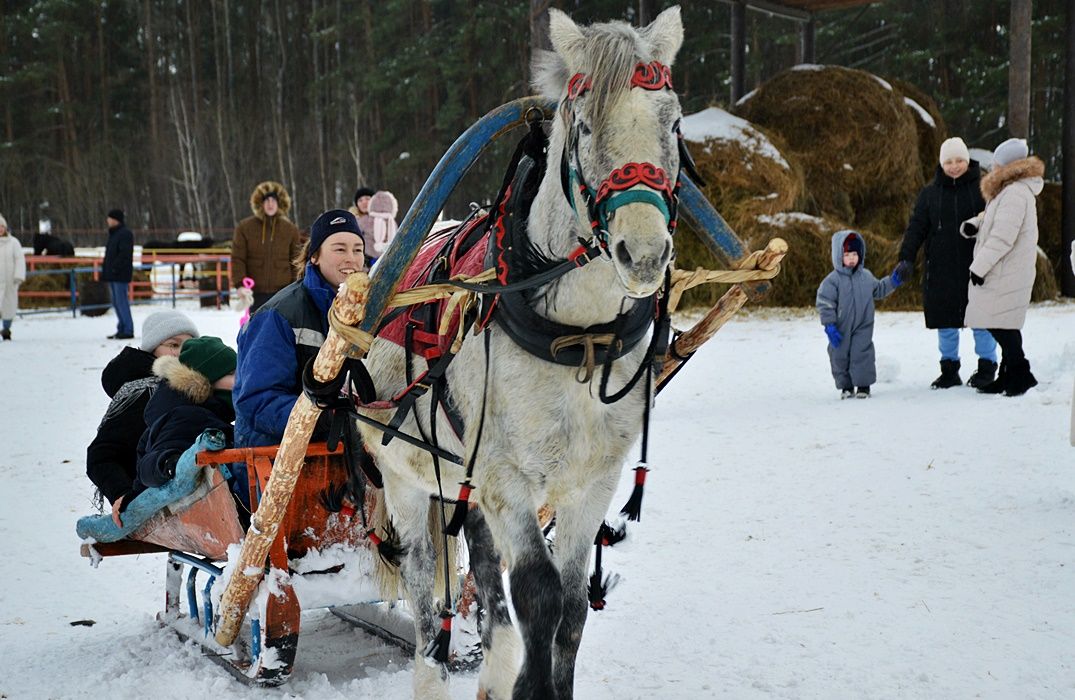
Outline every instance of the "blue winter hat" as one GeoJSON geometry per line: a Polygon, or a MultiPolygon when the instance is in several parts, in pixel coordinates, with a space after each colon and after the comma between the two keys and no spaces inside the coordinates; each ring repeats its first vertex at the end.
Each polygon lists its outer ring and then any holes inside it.
{"type": "Polygon", "coordinates": [[[332,209],[321,214],[312,225],[308,252],[307,261],[317,252],[324,241],[330,236],[336,233],[343,232],[352,233],[361,239],[362,235],[356,217],[348,211],[340,209],[332,209]]]}

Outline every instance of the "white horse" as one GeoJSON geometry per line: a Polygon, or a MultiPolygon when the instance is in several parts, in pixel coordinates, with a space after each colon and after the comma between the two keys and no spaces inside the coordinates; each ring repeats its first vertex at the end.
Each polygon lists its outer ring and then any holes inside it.
{"type": "MultiPolygon", "coordinates": [[[[472,505],[464,525],[483,615],[480,696],[492,698],[572,698],[575,661],[588,608],[588,569],[594,538],[608,510],[629,448],[640,433],[648,382],[638,381],[619,402],[603,403],[592,372],[529,354],[495,319],[488,327],[488,353],[482,335],[468,335],[446,373],[450,401],[466,425],[460,440],[443,417],[436,424],[436,443],[457,455],[474,456],[472,505]],[[551,553],[535,514],[542,502],[556,509],[556,534],[551,553]],[[519,632],[512,625],[499,567],[506,562],[519,632]]],[[[656,295],[664,284],[673,249],[676,183],[680,165],[677,137],[681,113],[668,70],[683,41],[679,8],[674,6],[640,31],[621,21],[581,27],[560,11],[550,10],[552,51],[535,64],[535,85],[560,105],[549,136],[548,161],[524,228],[532,247],[548,261],[569,258],[581,239],[598,241],[607,254],[525,295],[532,311],[555,324],[587,331],[613,323],[641,306],[648,336],[656,295]]],[[[431,500],[440,490],[430,454],[398,439],[383,447],[379,430],[359,424],[383,476],[388,513],[406,549],[400,571],[415,616],[418,657],[442,628],[440,592],[434,590],[435,555],[426,522],[431,500]]],[[[365,360],[381,400],[395,396],[407,386],[403,348],[379,338],[365,360]]],[[[628,384],[646,360],[648,341],[643,336],[610,363],[609,394],[628,384]]],[[[415,664],[415,697],[448,698],[445,667],[420,657],[415,664]]],[[[430,435],[430,394],[425,394],[400,429],[412,435],[430,435]]],[[[600,374],[601,355],[619,344],[591,336],[575,347],[600,374]]],[[[448,498],[466,477],[463,467],[439,460],[448,498]]],[[[391,413],[364,410],[371,417],[387,421],[391,413]]],[[[426,367],[416,356],[414,375],[426,367]]]]}

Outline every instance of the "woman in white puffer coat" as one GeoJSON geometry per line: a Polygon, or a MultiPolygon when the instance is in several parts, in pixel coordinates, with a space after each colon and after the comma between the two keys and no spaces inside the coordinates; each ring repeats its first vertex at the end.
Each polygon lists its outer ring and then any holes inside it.
{"type": "Polygon", "coordinates": [[[26,274],[25,258],[21,243],[9,233],[6,220],[0,214],[0,319],[2,319],[2,328],[0,335],[4,341],[11,339],[11,326],[17,310],[17,297],[19,285],[25,280],[26,274]]]}
{"type": "Polygon", "coordinates": [[[1038,157],[1029,156],[1026,140],[1010,138],[995,149],[992,171],[981,180],[981,190],[987,205],[984,213],[964,224],[961,232],[968,237],[976,236],[973,261],[970,266],[970,279],[965,326],[988,329],[1001,347],[1002,357],[999,375],[995,381],[977,390],[981,393],[1020,396],[1037,384],[1023,350],[1021,331],[1031,299],[1037,253],[1038,229],[1035,197],[1043,190],[1044,164],[1038,157]]]}

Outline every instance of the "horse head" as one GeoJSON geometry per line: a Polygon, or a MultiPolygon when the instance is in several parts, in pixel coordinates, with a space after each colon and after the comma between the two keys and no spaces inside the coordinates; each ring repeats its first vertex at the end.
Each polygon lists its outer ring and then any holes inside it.
{"type": "Polygon", "coordinates": [[[672,234],[676,220],[676,190],[680,162],[678,138],[681,109],[672,87],[670,66],[683,41],[683,29],[678,6],[662,12],[649,26],[639,30],[621,21],[580,27],[562,12],[550,9],[550,37],[554,50],[535,61],[535,82],[547,96],[559,96],[559,119],[554,120],[550,150],[550,168],[559,146],[562,187],[568,204],[574,210],[578,236],[596,236],[609,256],[627,296],[639,298],[649,296],[660,287],[673,252],[672,234]]]}

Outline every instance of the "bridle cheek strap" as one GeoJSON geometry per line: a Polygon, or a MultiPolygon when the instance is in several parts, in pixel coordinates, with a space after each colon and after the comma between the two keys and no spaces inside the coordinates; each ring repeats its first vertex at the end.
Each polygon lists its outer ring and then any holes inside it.
{"type": "MultiPolygon", "coordinates": [[[[573,193],[576,184],[587,206],[591,229],[603,248],[607,251],[609,219],[617,209],[632,203],[645,203],[656,207],[664,218],[670,233],[674,233],[677,222],[678,180],[673,184],[663,169],[651,163],[628,163],[612,172],[598,187],[596,192],[585,182],[578,159],[577,137],[573,130],[561,161],[561,179],[564,192],[572,208],[576,209],[573,193]],[[575,163],[570,163],[567,154],[570,149],[575,163]]],[[[657,61],[636,64],[630,87],[653,91],[673,88],[670,67],[657,61]]],[[[592,88],[592,79],[584,73],[576,73],[569,79],[564,107],[592,88]]]]}

